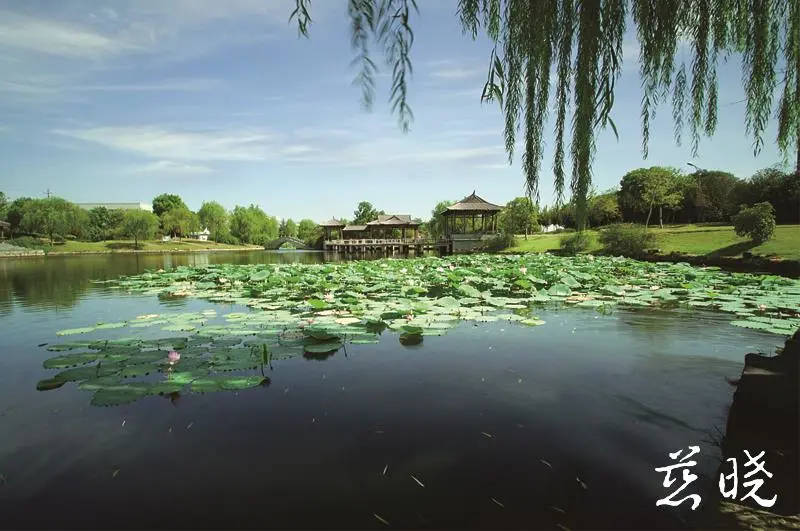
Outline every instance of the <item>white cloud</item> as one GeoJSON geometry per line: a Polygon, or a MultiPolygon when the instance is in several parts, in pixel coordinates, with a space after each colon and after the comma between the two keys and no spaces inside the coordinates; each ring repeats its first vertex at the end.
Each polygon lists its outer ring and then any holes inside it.
{"type": "Polygon", "coordinates": [[[189,131],[175,130],[158,126],[122,126],[118,127],[98,127],[85,129],[55,130],[54,133],[96,144],[109,148],[136,154],[149,158],[161,160],[199,161],[256,161],[268,159],[270,152],[270,147],[274,145],[275,136],[271,132],[256,129],[189,131]]]}
{"type": "Polygon", "coordinates": [[[448,81],[466,79],[476,77],[483,75],[487,72],[485,68],[475,68],[453,67],[432,71],[431,76],[438,79],[448,81]]]}
{"type": "Polygon", "coordinates": [[[79,85],[67,87],[68,90],[76,91],[101,92],[149,92],[172,91],[184,91],[188,92],[212,90],[224,86],[224,84],[221,80],[205,78],[199,78],[195,79],[175,79],[149,83],[90,85],[79,85]]]}
{"type": "Polygon", "coordinates": [[[134,173],[173,173],[188,174],[209,173],[214,171],[207,166],[178,163],[173,161],[161,160],[135,169],[134,173]]]}
{"type": "Polygon", "coordinates": [[[131,43],[105,36],[71,24],[31,17],[6,11],[0,11],[0,47],[18,49],[43,54],[74,58],[98,59],[138,49],[131,43]]]}

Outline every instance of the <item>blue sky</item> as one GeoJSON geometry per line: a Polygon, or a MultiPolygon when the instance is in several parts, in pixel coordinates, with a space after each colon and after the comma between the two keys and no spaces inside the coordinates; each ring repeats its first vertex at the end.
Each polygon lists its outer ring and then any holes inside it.
{"type": "MultiPolygon", "coordinates": [[[[389,76],[379,77],[375,109],[370,114],[360,109],[360,88],[352,86],[351,52],[345,0],[313,1],[311,40],[297,39],[296,26],[286,23],[295,0],[59,0],[3,0],[0,7],[0,188],[11,197],[42,197],[47,190],[74,202],[151,201],[159,192],[179,193],[194,210],[205,200],[217,200],[227,207],[256,203],[273,216],[321,220],[351,215],[359,200],[369,200],[379,209],[427,218],[434,204],[441,199],[459,199],[474,191],[491,202],[504,203],[525,191],[520,156],[509,167],[504,150],[500,108],[479,102],[491,48],[486,41],[471,41],[459,31],[455,0],[419,1],[421,13],[413,22],[415,37],[410,102],[416,118],[410,134],[402,134],[388,108],[389,76]]],[[[701,141],[699,158],[692,159],[689,143],[675,146],[670,107],[662,106],[651,132],[650,157],[642,159],[636,36],[628,34],[625,46],[624,73],[619,83],[613,115],[619,131],[619,142],[610,131],[601,134],[594,166],[594,184],[601,190],[616,186],[624,173],[639,166],[668,165],[683,167],[691,159],[700,167],[725,169],[743,177],[779,161],[775,121],[769,124],[762,153],[756,158],[744,130],[741,80],[738,57],[720,68],[718,135],[701,141]]],[[[540,197],[543,203],[552,202],[552,124],[547,124],[540,197]]]]}

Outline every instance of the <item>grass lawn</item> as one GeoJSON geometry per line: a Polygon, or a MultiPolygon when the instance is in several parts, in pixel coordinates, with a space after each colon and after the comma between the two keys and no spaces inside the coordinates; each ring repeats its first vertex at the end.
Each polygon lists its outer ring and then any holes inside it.
{"type": "MultiPolygon", "coordinates": [[[[241,249],[246,248],[261,249],[261,246],[243,245],[231,245],[206,241],[185,239],[180,241],[174,240],[165,243],[159,240],[139,241],[139,249],[149,251],[166,250],[175,250],[179,251],[213,249],[241,249]]],[[[96,242],[73,241],[69,240],[63,244],[50,246],[50,252],[54,253],[69,252],[100,252],[134,250],[134,240],[116,240],[96,242]]]]}
{"type": "MultiPolygon", "coordinates": [[[[708,225],[679,225],[675,226],[655,227],[650,229],[656,236],[656,247],[666,254],[675,251],[696,255],[739,257],[747,250],[755,255],[769,256],[773,255],[786,259],[800,260],[800,225],[778,225],[772,239],[760,245],[754,245],[747,239],[736,236],[732,226],[708,225]]],[[[526,241],[523,236],[517,236],[517,245],[506,250],[512,252],[542,252],[559,249],[560,234],[530,235],[526,241]]],[[[597,250],[601,247],[597,241],[597,231],[590,231],[594,241],[591,250],[597,250]]]]}

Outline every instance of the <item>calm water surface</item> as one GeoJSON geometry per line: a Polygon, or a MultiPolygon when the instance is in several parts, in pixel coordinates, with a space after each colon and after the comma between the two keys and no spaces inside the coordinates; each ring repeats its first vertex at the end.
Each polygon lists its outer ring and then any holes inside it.
{"type": "Polygon", "coordinates": [[[668,493],[654,468],[670,464],[667,454],[696,443],[702,448],[695,471],[700,477],[686,492],[712,489],[720,436],[733,390],[724,380],[740,374],[745,352],[772,352],[781,338],[727,325],[728,317],[702,312],[617,311],[609,316],[578,309],[540,312],[545,326],[530,328],[510,323],[463,324],[443,337],[427,337],[419,347],[402,347],[394,334],[385,331],[378,345],[352,345],[325,360],[291,359],[274,362],[270,386],[236,393],[186,394],[176,401],[154,396],[129,405],[105,408],[90,406],[91,394],[69,384],[58,390],[38,393],[35,382],[50,375],[40,364],[54,354],[36,345],[59,341],[54,332],[97,322],[129,319],[141,314],[216,308],[219,314],[248,309],[198,300],[161,301],[154,297],[127,295],[90,282],[165,266],[323,260],[321,254],[256,252],[167,255],[105,255],[0,261],[0,525],[4,528],[385,528],[378,515],[393,527],[578,528],[680,528],[691,524],[693,514],[654,505],[668,493]]]}

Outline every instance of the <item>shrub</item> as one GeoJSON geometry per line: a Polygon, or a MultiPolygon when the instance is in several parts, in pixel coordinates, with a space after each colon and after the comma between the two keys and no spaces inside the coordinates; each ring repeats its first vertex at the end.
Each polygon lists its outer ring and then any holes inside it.
{"type": "Polygon", "coordinates": [[[513,247],[517,244],[516,237],[512,234],[504,233],[490,239],[482,241],[475,249],[481,251],[494,252],[501,251],[509,247],[513,247]]]}
{"type": "Polygon", "coordinates": [[[568,233],[560,238],[560,248],[565,254],[574,255],[586,251],[591,247],[592,241],[591,235],[585,231],[568,233]]]}
{"type": "Polygon", "coordinates": [[[605,252],[617,255],[632,256],[638,256],[644,254],[647,249],[653,247],[655,243],[655,237],[652,232],[647,232],[643,227],[629,224],[613,224],[604,228],[600,233],[599,239],[605,252]]]}
{"type": "Polygon", "coordinates": [[[8,241],[9,244],[19,247],[30,249],[42,249],[44,246],[41,241],[35,238],[28,236],[22,236],[8,241]]]}
{"type": "Polygon", "coordinates": [[[742,207],[737,215],[732,216],[735,231],[738,236],[745,237],[749,237],[752,242],[760,244],[770,239],[774,234],[776,222],[774,208],[769,202],[763,202],[755,204],[751,207],[742,207]]]}

